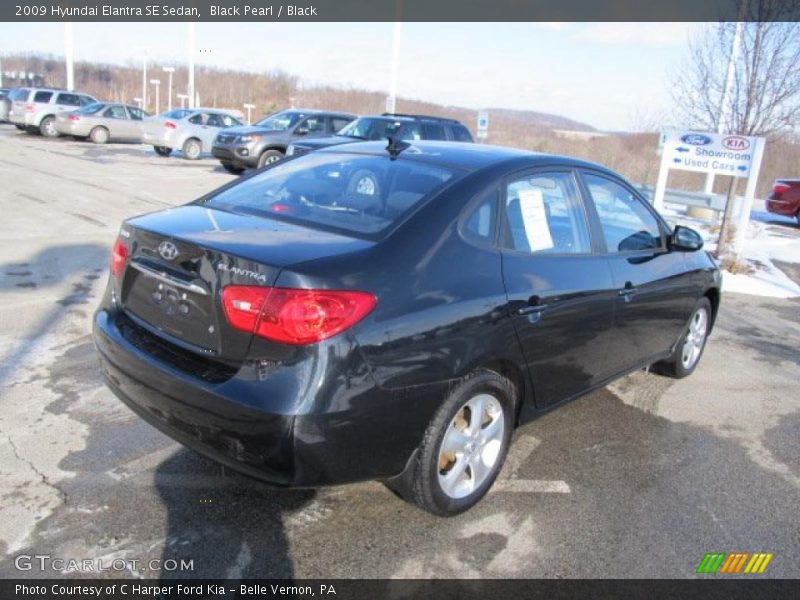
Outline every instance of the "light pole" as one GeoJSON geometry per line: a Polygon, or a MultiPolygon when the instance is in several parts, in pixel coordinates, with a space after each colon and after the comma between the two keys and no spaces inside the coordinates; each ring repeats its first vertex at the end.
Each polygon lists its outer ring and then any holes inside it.
{"type": "Polygon", "coordinates": [[[186,102],[188,98],[188,94],[177,94],[177,96],[181,103],[181,108],[185,108],[186,102]]]}
{"type": "Polygon", "coordinates": [[[195,98],[195,81],[194,77],[195,55],[195,24],[191,22],[187,25],[189,26],[188,45],[189,62],[188,77],[188,87],[187,94],[188,96],[189,108],[194,108],[195,98]]]}
{"type": "Polygon", "coordinates": [[[173,74],[175,71],[175,67],[163,67],[164,72],[168,73],[168,110],[172,110],[172,82],[173,74]]]}
{"type": "Polygon", "coordinates": [[[160,83],[161,83],[159,79],[150,79],[150,83],[155,86],[155,93],[156,97],[155,104],[155,110],[154,114],[159,114],[160,104],[160,83]]]}
{"type": "Polygon", "coordinates": [[[251,123],[251,110],[255,108],[254,104],[245,103],[243,106],[246,108],[247,112],[247,124],[250,125],[251,123]]]}
{"type": "Polygon", "coordinates": [[[142,85],[142,109],[146,111],[147,109],[147,51],[143,49],[143,62],[142,85]]]}
{"type": "Polygon", "coordinates": [[[142,98],[140,97],[134,97],[133,99],[138,105],[141,110],[142,108],[142,98]]]}
{"type": "Polygon", "coordinates": [[[66,74],[67,83],[66,86],[69,91],[74,90],[73,48],[73,31],[71,22],[65,22],[64,25],[65,54],[66,74]]]}

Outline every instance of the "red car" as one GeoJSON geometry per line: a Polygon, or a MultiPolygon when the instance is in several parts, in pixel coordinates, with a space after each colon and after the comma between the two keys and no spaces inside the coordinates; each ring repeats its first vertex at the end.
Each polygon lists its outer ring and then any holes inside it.
{"type": "Polygon", "coordinates": [[[777,214],[796,218],[800,226],[800,179],[780,179],[775,182],[772,192],[766,202],[766,207],[769,212],[777,214]]]}

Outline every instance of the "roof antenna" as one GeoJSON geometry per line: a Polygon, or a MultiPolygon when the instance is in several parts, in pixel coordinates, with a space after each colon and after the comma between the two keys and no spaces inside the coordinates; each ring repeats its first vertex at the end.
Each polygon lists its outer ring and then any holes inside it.
{"type": "Polygon", "coordinates": [[[387,136],[388,144],[386,150],[389,152],[390,158],[392,161],[396,160],[400,153],[411,146],[411,144],[405,141],[401,140],[391,136],[387,136]]]}

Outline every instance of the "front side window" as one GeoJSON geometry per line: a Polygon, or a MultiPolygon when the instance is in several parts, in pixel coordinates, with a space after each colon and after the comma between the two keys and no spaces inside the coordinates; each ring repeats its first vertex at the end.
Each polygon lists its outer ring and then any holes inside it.
{"type": "Polygon", "coordinates": [[[621,185],[607,178],[592,174],[584,173],[583,177],[597,212],[607,247],[609,252],[622,252],[656,249],[662,247],[661,232],[657,219],[632,192],[621,185]]]}
{"type": "Polygon", "coordinates": [[[515,180],[507,185],[503,204],[507,229],[505,233],[505,245],[519,252],[549,254],[578,254],[591,252],[588,227],[574,176],[568,172],[530,174],[515,180]]]}
{"type": "Polygon", "coordinates": [[[305,129],[309,133],[325,133],[325,120],[323,116],[310,116],[303,122],[298,126],[298,129],[305,129]]]}
{"type": "Polygon", "coordinates": [[[228,127],[239,126],[243,124],[234,117],[230,115],[224,114],[220,114],[219,117],[221,121],[223,127],[228,127]]]}
{"type": "Polygon", "coordinates": [[[461,142],[473,142],[472,137],[467,128],[460,124],[457,124],[452,126],[453,140],[461,142]]]}
{"type": "Polygon", "coordinates": [[[423,125],[424,136],[426,140],[447,140],[444,127],[440,124],[432,123],[427,123],[423,125]]]}
{"type": "Polygon", "coordinates": [[[337,230],[369,236],[378,235],[458,176],[460,171],[401,158],[390,160],[388,156],[368,156],[355,154],[326,152],[308,154],[291,161],[282,162],[225,190],[206,200],[206,205],[224,210],[295,222],[312,227],[337,230]]]}

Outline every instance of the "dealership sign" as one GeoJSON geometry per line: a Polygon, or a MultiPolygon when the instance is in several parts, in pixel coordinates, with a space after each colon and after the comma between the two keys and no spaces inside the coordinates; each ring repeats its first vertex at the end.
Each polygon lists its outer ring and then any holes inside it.
{"type": "Polygon", "coordinates": [[[664,133],[663,155],[670,168],[698,172],[741,177],[749,177],[753,166],[754,151],[759,138],[731,135],[685,131],[671,131],[664,133]]]}

